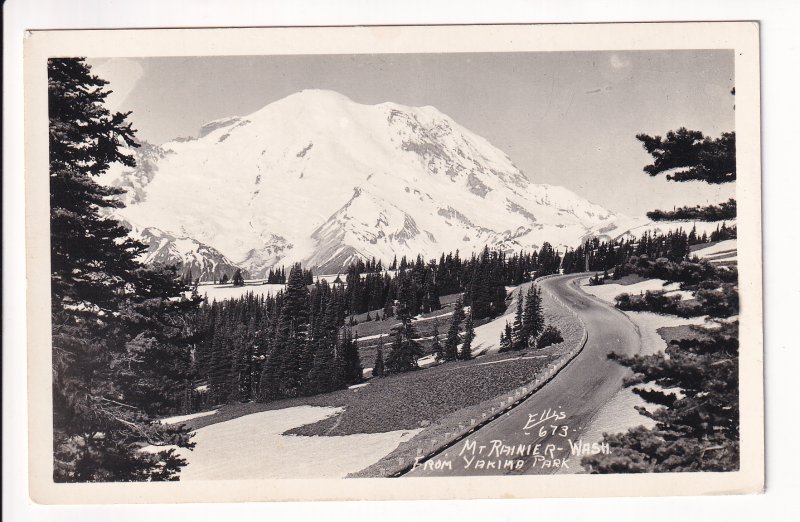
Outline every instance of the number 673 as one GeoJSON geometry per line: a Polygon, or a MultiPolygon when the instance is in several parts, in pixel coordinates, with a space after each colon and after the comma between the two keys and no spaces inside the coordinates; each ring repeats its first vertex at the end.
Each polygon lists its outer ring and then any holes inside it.
{"type": "Polygon", "coordinates": [[[565,438],[568,434],[568,425],[551,425],[549,426],[541,426],[539,430],[539,436],[544,437],[548,435],[557,435],[565,438]]]}

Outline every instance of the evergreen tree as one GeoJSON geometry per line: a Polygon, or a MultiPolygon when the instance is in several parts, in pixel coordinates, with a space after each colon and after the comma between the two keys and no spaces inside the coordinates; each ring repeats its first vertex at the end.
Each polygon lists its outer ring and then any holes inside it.
{"type": "Polygon", "coordinates": [[[238,268],[237,268],[232,279],[232,282],[233,286],[244,286],[245,282],[240,269],[238,268]]]}
{"type": "Polygon", "coordinates": [[[526,346],[531,346],[534,341],[544,329],[545,323],[542,306],[541,291],[534,283],[529,288],[527,295],[526,304],[523,316],[523,321],[525,334],[526,346]]]}
{"type": "Polygon", "coordinates": [[[521,288],[518,292],[516,309],[512,332],[513,332],[512,344],[514,349],[521,350],[527,348],[528,342],[528,338],[526,330],[524,327],[523,314],[523,308],[524,300],[521,288]]]}
{"type": "Polygon", "coordinates": [[[513,338],[512,327],[507,321],[505,327],[501,332],[499,352],[505,352],[511,350],[513,346],[513,338]]]}
{"type": "Polygon", "coordinates": [[[459,331],[461,323],[464,318],[463,304],[460,295],[454,305],[454,309],[451,322],[446,339],[444,353],[444,361],[452,361],[458,359],[458,346],[460,342],[459,331]]]}
{"type": "Polygon", "coordinates": [[[472,353],[471,344],[475,337],[474,326],[471,313],[468,313],[466,317],[464,340],[461,350],[459,355],[462,360],[470,360],[472,357],[472,353]]]}
{"type": "Polygon", "coordinates": [[[683,127],[675,131],[669,131],[664,139],[660,136],[651,137],[645,134],[640,134],[636,136],[646,150],[655,160],[653,164],[644,167],[644,171],[652,177],[665,172],[671,172],[667,176],[667,180],[682,181],[700,180],[714,185],[736,181],[735,142],[735,132],[724,133],[718,138],[704,137],[703,132],[688,130],[683,127]]]}
{"type": "Polygon", "coordinates": [[[315,341],[315,352],[313,366],[309,374],[309,393],[325,393],[336,389],[340,387],[336,370],[336,363],[334,351],[332,345],[321,340],[315,341]]]}
{"type": "Polygon", "coordinates": [[[386,370],[391,373],[398,373],[418,369],[417,359],[423,354],[419,342],[415,340],[416,335],[407,306],[401,301],[397,314],[400,323],[393,328],[394,341],[392,345],[392,349],[386,361],[386,370]]]}
{"type": "Polygon", "coordinates": [[[283,367],[284,345],[276,345],[269,353],[262,367],[262,373],[260,379],[259,390],[260,400],[267,402],[281,398],[282,394],[281,389],[282,376],[281,372],[283,367]]]}
{"type": "Polygon", "coordinates": [[[378,344],[375,362],[373,366],[372,377],[383,377],[385,374],[385,370],[383,352],[383,339],[382,335],[379,339],[378,344]]]}
{"type": "Polygon", "coordinates": [[[393,299],[387,297],[383,311],[383,315],[384,319],[389,318],[394,316],[394,312],[393,299]]]}
{"type": "Polygon", "coordinates": [[[696,228],[696,224],[693,224],[693,226],[687,239],[690,246],[691,245],[697,244],[698,240],[696,228]]]}
{"type": "Polygon", "coordinates": [[[342,358],[344,370],[344,382],[347,384],[353,384],[360,383],[363,379],[363,369],[361,363],[357,345],[358,337],[352,338],[349,329],[345,329],[342,347],[342,358]]]}
{"type": "Polygon", "coordinates": [[[51,258],[54,480],[59,482],[176,480],[183,461],[171,449],[151,454],[139,451],[141,445],[175,444],[181,447],[192,447],[187,431],[183,427],[163,426],[154,419],[170,406],[170,398],[160,394],[184,381],[174,375],[188,372],[188,347],[182,322],[187,308],[196,306],[195,300],[175,301],[182,287],[175,268],[148,270],[136,260],[146,247],[128,237],[126,229],[116,221],[106,217],[108,209],[121,207],[120,190],[100,185],[94,180],[116,162],[130,168],[136,164],[132,156],[124,154],[122,146],[136,147],[134,131],[126,120],[130,113],[111,113],[102,105],[110,91],[104,90],[107,82],[95,76],[82,58],[58,58],[48,60],[51,258]],[[168,361],[166,368],[151,363],[168,361]]]}
{"type": "Polygon", "coordinates": [[[738,321],[722,323],[718,329],[704,329],[702,337],[688,340],[672,341],[664,353],[645,356],[624,357],[613,354],[612,358],[633,370],[634,376],[626,380],[626,386],[634,386],[633,391],[656,409],[638,408],[639,413],[655,421],[655,425],[648,429],[641,426],[620,434],[605,434],[604,439],[611,447],[611,454],[586,457],[581,462],[592,473],[627,473],[695,471],[734,471],[739,469],[739,406],[738,321]],[[680,397],[670,391],[675,389],[682,391],[680,397]],[[642,386],[653,382],[659,387],[642,386]]]}

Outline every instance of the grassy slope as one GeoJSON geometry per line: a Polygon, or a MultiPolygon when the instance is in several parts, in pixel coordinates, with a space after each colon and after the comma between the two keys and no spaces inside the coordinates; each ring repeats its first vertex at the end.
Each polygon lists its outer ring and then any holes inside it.
{"type": "MultiPolygon", "coordinates": [[[[414,327],[416,331],[424,352],[429,354],[432,340],[426,338],[432,336],[434,325],[438,325],[441,343],[444,343],[451,320],[455,302],[460,293],[440,297],[442,308],[433,312],[422,315],[421,320],[414,321],[414,327]]],[[[391,329],[399,323],[396,318],[392,317],[385,320],[365,322],[367,313],[354,316],[359,323],[351,329],[353,335],[357,334],[361,338],[383,334],[384,356],[388,353],[392,342],[391,329]]],[[[365,368],[372,367],[375,360],[379,338],[362,339],[358,342],[360,359],[365,368]]],[[[375,317],[377,310],[370,312],[371,316],[375,317]]],[[[477,322],[476,327],[483,323],[477,322]]]]}

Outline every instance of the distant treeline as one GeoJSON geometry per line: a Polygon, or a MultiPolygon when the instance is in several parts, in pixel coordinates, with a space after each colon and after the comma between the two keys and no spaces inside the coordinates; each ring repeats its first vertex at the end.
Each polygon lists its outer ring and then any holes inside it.
{"type": "Polygon", "coordinates": [[[612,241],[604,241],[594,238],[575,249],[565,252],[562,266],[564,273],[576,273],[586,271],[600,272],[613,269],[615,278],[635,272],[645,277],[662,277],[665,262],[678,263],[692,261],[690,246],[736,238],[736,226],[729,227],[724,223],[708,236],[705,232],[699,237],[694,226],[688,234],[682,229],[662,234],[644,233],[637,239],[631,238],[612,241]]]}
{"type": "Polygon", "coordinates": [[[469,259],[462,259],[458,251],[441,255],[439,259],[426,262],[419,256],[411,263],[404,255],[398,264],[396,258],[389,267],[389,271],[394,271],[394,277],[387,271],[382,271],[381,262],[373,259],[367,262],[359,260],[349,266],[346,272],[347,313],[356,314],[383,309],[384,317],[392,316],[391,306],[396,301],[403,302],[412,316],[438,309],[440,296],[464,292],[464,304],[471,306],[474,320],[497,316],[505,310],[506,286],[515,286],[539,276],[558,272],[562,259],[549,243],[545,243],[538,251],[509,254],[487,248],[477,255],[473,254],[469,259]]]}
{"type": "Polygon", "coordinates": [[[693,220],[710,222],[735,219],[737,215],[736,203],[736,199],[731,199],[718,205],[710,205],[703,207],[698,206],[692,207],[684,206],[671,211],[654,210],[646,213],[647,217],[655,221],[693,220]]]}
{"type": "Polygon", "coordinates": [[[356,346],[348,328],[344,327],[345,311],[344,287],[320,282],[309,287],[300,266],[296,265],[289,273],[286,289],[273,296],[257,296],[249,292],[240,298],[201,304],[195,320],[196,342],[186,393],[193,399],[186,406],[191,409],[226,402],[275,399],[323,393],[362,381],[362,370],[356,346]]]}
{"type": "MultiPolygon", "coordinates": [[[[255,400],[265,401],[327,392],[360,382],[362,371],[356,343],[347,325],[354,315],[375,312],[376,321],[393,317],[401,321],[388,340],[392,348],[386,356],[383,374],[416,369],[416,359],[422,355],[414,335],[411,317],[441,309],[440,296],[459,293],[464,295],[456,307],[470,306],[469,323],[498,316],[505,311],[506,286],[516,286],[543,275],[589,271],[612,272],[614,280],[631,273],[694,285],[704,281],[735,284],[738,276],[736,269],[722,271],[691,257],[689,246],[736,234],[734,229],[723,225],[710,236],[697,236],[694,227],[688,234],[682,230],[660,234],[644,233],[640,238],[605,242],[595,238],[561,256],[547,242],[537,252],[508,254],[488,248],[463,260],[457,251],[427,262],[419,255],[412,263],[405,257],[393,261],[385,271],[381,260],[357,260],[332,282],[321,281],[311,284],[312,273],[295,264],[287,277],[283,268],[272,271],[273,280],[286,279],[286,289],[271,296],[246,296],[221,302],[202,303],[198,310],[195,330],[196,348],[186,393],[191,399],[184,402],[185,409],[196,409],[223,402],[255,400]]],[[[680,310],[681,315],[694,314],[695,310],[680,310]]],[[[720,306],[728,306],[728,298],[720,306]]]]}
{"type": "MultiPolygon", "coordinates": [[[[192,326],[194,346],[181,401],[184,410],[195,410],[217,403],[256,400],[267,401],[327,392],[360,382],[363,377],[356,342],[346,324],[346,317],[378,309],[377,318],[397,317],[400,322],[391,335],[391,350],[387,355],[382,373],[394,373],[416,369],[416,358],[422,355],[416,342],[411,317],[441,308],[440,295],[464,293],[457,307],[471,306],[468,322],[496,316],[505,312],[506,285],[519,285],[538,276],[557,272],[562,259],[547,242],[538,252],[508,255],[487,249],[465,260],[457,253],[443,254],[439,260],[425,263],[420,255],[412,264],[405,257],[392,263],[394,271],[384,271],[380,261],[357,261],[348,267],[343,282],[338,276],[331,284],[323,280],[309,285],[310,272],[295,264],[289,272],[285,290],[269,296],[256,296],[249,293],[237,299],[201,303],[192,326]]],[[[284,269],[272,273],[282,278],[284,269]]]]}

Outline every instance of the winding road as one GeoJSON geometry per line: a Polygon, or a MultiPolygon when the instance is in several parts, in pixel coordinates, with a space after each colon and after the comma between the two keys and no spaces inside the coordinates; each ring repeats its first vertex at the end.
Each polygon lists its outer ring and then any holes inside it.
{"type": "Polygon", "coordinates": [[[577,445],[595,417],[600,410],[622,387],[624,379],[631,371],[606,358],[612,352],[633,355],[641,350],[641,338],[636,327],[623,312],[581,290],[578,283],[589,274],[572,274],[543,280],[540,284],[578,314],[586,326],[588,339],[583,351],[569,363],[549,382],[518,406],[411,470],[406,476],[440,476],[573,473],[581,471],[579,462],[583,452],[602,451],[602,447],[580,446],[581,452],[573,453],[573,445],[577,445]]]}

